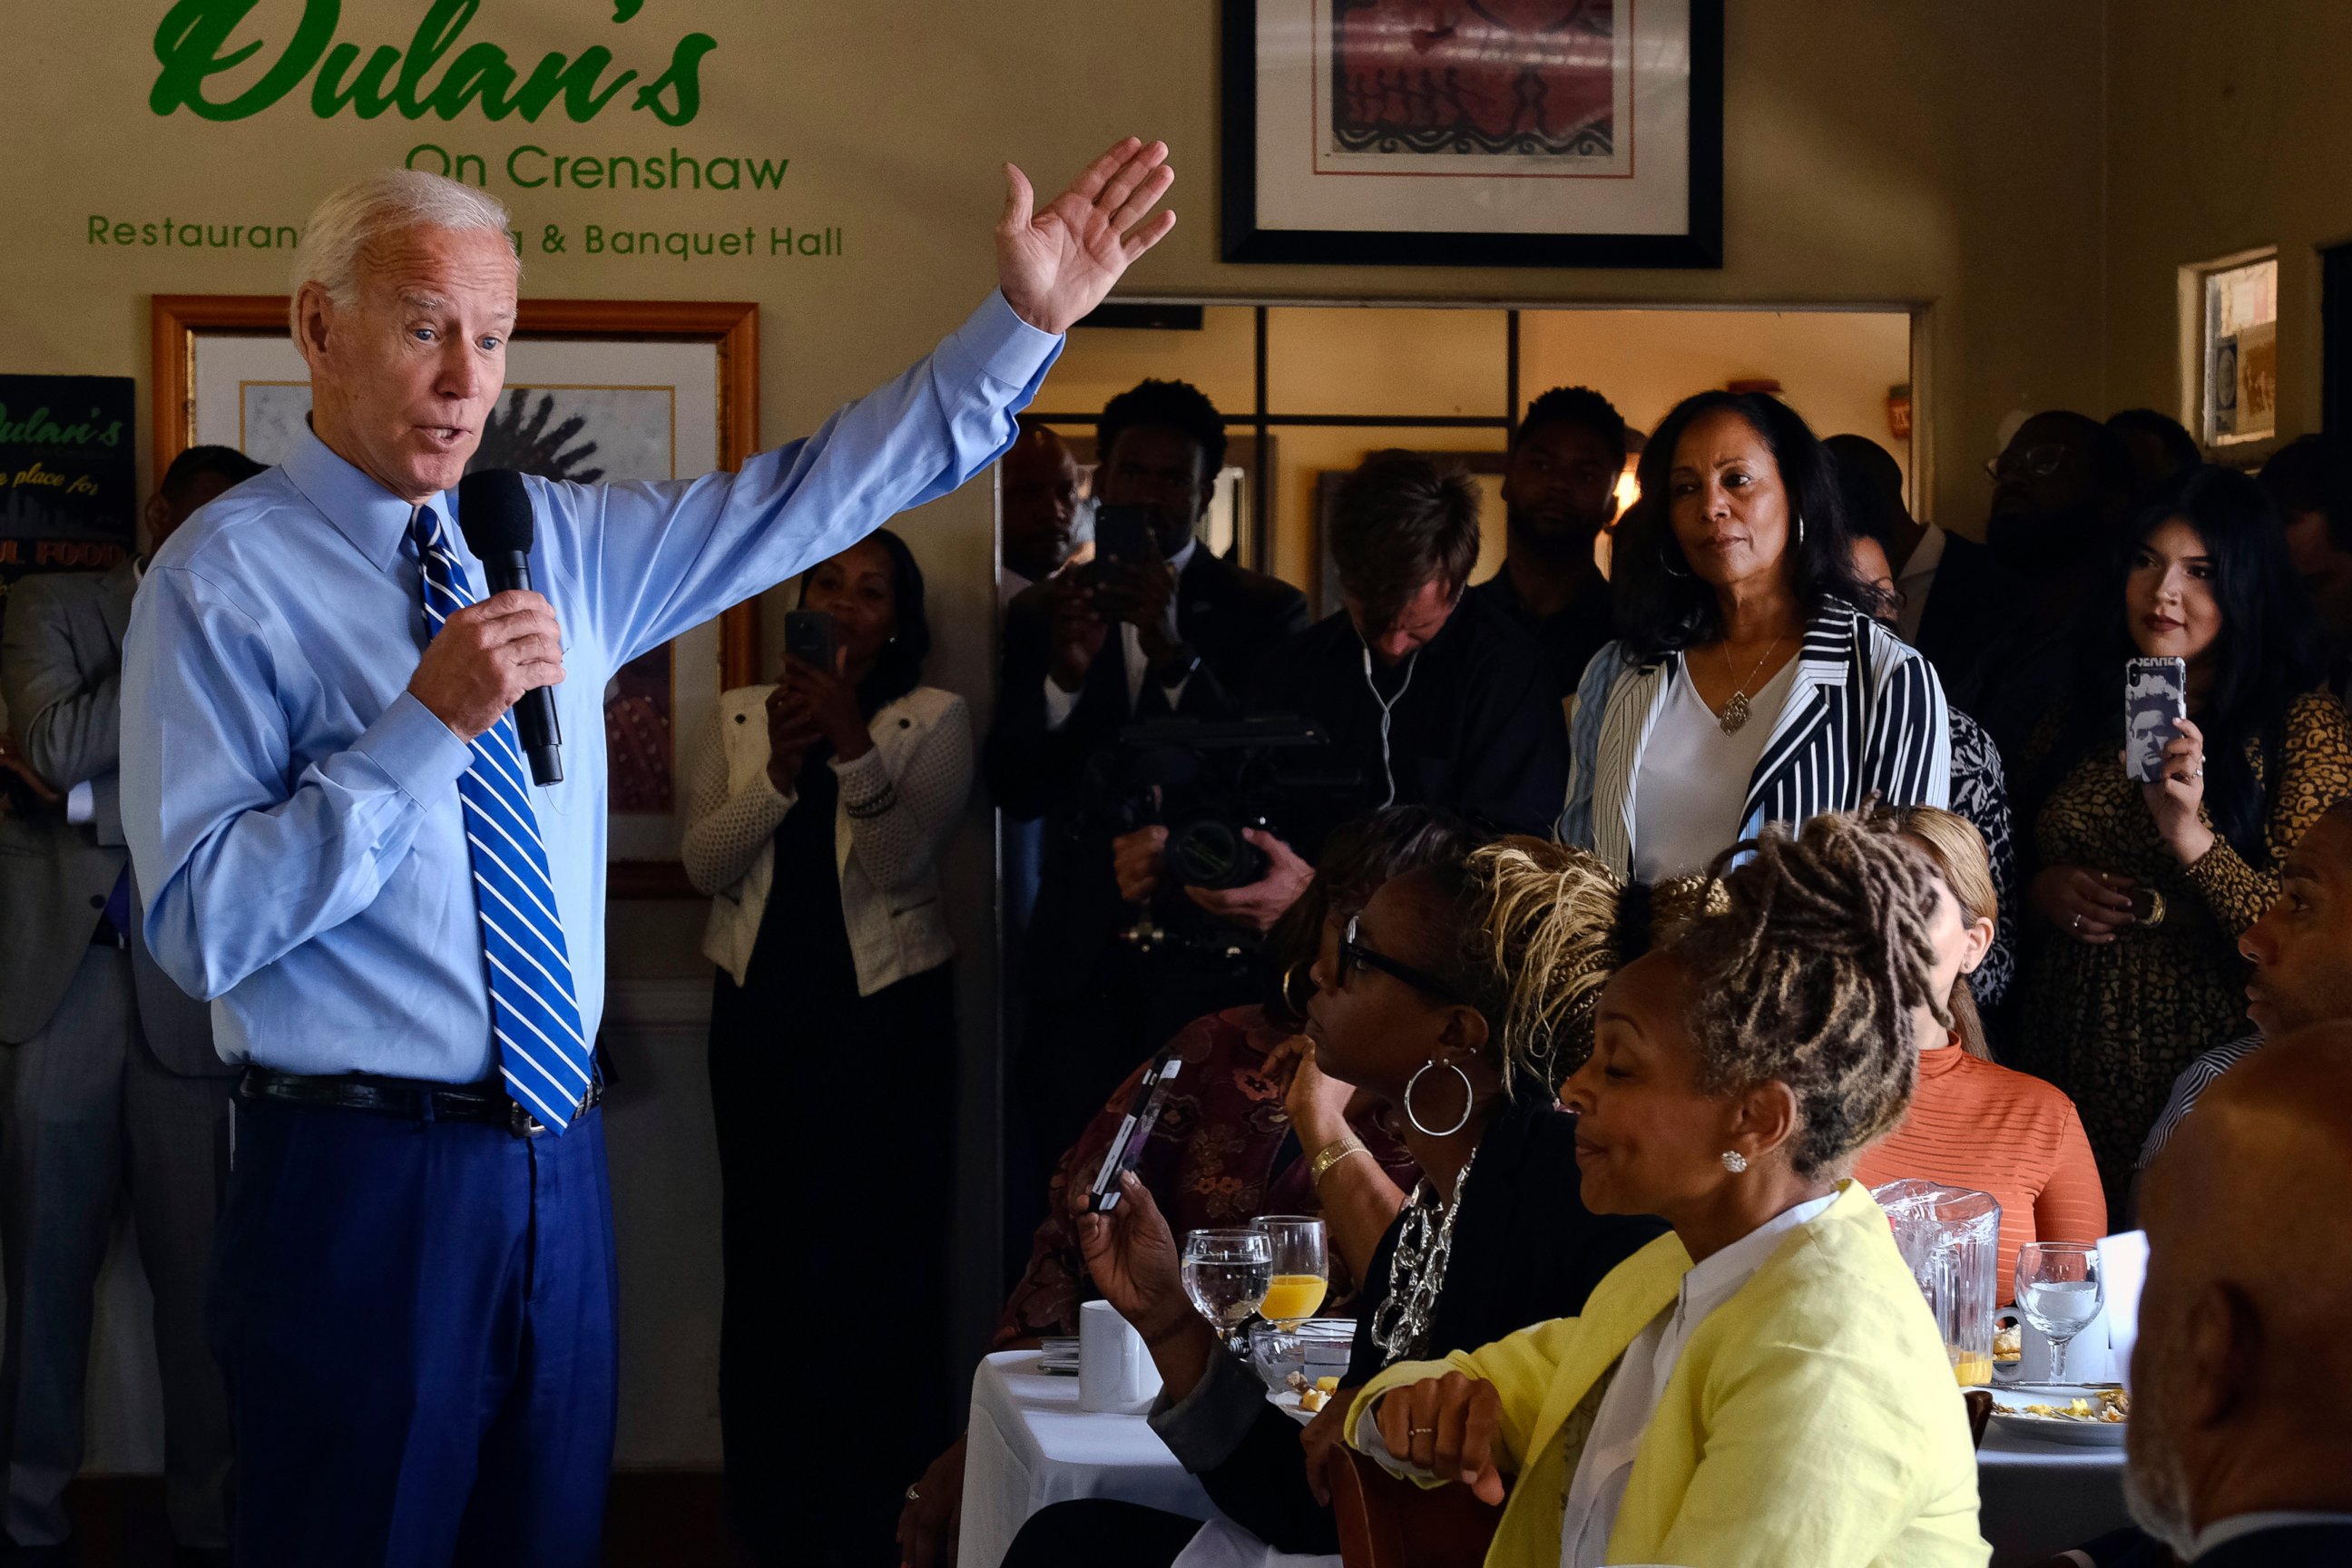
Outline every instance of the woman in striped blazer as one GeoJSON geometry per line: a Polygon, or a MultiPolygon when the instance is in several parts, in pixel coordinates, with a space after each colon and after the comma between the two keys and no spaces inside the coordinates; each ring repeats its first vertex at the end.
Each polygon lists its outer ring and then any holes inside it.
{"type": "Polygon", "coordinates": [[[1612,559],[1622,637],[1598,652],[1582,676],[1571,723],[1571,773],[1561,837],[1595,853],[1620,875],[1650,882],[1705,868],[1717,853],[1777,820],[1796,826],[1820,812],[1851,810],[1874,793],[1891,803],[1948,805],[1950,762],[1948,707],[1933,667],[1867,614],[1868,592],[1854,579],[1831,458],[1799,415],[1769,395],[1711,391],[1683,400],[1650,437],[1638,468],[1642,499],[1620,527],[1612,559]]]}

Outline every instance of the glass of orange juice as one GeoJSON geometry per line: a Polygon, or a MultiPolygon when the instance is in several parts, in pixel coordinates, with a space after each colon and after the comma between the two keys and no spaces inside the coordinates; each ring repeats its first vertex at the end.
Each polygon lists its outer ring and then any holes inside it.
{"type": "Polygon", "coordinates": [[[1322,1305],[1328,1291],[1328,1254],[1325,1224],[1319,1217],[1304,1215],[1268,1215],[1257,1221],[1255,1226],[1268,1236],[1272,1249],[1271,1281],[1258,1314],[1267,1321],[1287,1325],[1312,1317],[1322,1305]]]}

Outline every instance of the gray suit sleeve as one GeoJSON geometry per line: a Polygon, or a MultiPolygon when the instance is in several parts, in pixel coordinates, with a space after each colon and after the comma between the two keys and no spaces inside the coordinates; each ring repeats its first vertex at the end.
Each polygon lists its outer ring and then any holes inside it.
{"type": "Polygon", "coordinates": [[[15,726],[26,760],[59,791],[117,771],[121,669],[116,662],[100,670],[85,671],[76,659],[68,602],[44,579],[36,575],[22,582],[11,594],[4,642],[0,647],[0,695],[15,726]]]}
{"type": "Polygon", "coordinates": [[[1181,1401],[1170,1401],[1163,1393],[1149,1415],[1149,1424],[1190,1472],[1197,1475],[1222,1464],[1234,1453],[1267,1405],[1265,1384],[1236,1358],[1222,1352],[1212,1356],[1202,1378],[1181,1401]]]}

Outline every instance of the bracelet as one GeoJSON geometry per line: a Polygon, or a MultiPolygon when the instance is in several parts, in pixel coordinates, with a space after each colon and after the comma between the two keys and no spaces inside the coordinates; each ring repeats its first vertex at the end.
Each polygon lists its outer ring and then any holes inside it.
{"type": "Polygon", "coordinates": [[[1348,1134],[1328,1145],[1315,1155],[1310,1163],[1311,1182],[1318,1186],[1332,1168],[1348,1157],[1358,1154],[1369,1154],[1369,1150],[1362,1142],[1351,1134],[1348,1134]]]}

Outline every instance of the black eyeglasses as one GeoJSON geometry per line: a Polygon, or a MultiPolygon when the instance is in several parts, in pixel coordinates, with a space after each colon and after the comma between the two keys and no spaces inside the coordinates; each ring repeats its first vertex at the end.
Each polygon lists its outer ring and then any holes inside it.
{"type": "Polygon", "coordinates": [[[1437,978],[1363,945],[1357,938],[1361,916],[1352,914],[1345,924],[1338,948],[1337,974],[1339,986],[1345,988],[1351,972],[1358,967],[1378,970],[1418,990],[1446,1002],[1466,1005],[1454,989],[1437,978]]]}

